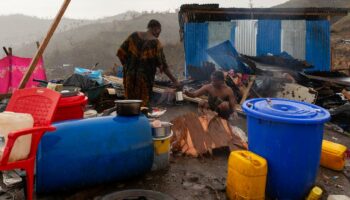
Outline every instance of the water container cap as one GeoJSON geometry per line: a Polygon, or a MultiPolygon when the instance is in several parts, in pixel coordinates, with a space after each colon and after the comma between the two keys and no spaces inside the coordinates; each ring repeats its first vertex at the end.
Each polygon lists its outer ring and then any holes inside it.
{"type": "Polygon", "coordinates": [[[330,119],[330,115],[328,111],[318,106],[311,104],[303,102],[295,101],[286,99],[268,98],[261,98],[257,99],[253,99],[246,101],[243,105],[243,109],[248,115],[267,120],[269,120],[290,123],[312,124],[323,123],[330,119]]]}

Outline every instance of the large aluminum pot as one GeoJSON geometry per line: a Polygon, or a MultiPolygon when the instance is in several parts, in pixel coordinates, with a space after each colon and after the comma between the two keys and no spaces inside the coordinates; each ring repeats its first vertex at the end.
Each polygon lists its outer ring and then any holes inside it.
{"type": "Polygon", "coordinates": [[[171,127],[174,125],[168,122],[161,122],[161,127],[156,127],[158,128],[152,127],[152,134],[154,138],[162,138],[170,135],[171,133],[171,127]]]}
{"type": "Polygon", "coordinates": [[[116,102],[117,114],[123,116],[131,116],[140,115],[140,111],[142,100],[118,100],[114,102],[116,102]]]}

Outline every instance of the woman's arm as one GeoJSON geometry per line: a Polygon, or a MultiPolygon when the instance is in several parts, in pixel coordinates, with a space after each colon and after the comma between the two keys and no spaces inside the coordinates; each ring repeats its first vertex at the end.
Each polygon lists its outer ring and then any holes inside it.
{"type": "Polygon", "coordinates": [[[168,77],[175,85],[176,87],[180,87],[180,83],[178,81],[173,75],[169,69],[169,67],[167,63],[163,49],[164,48],[160,48],[160,54],[161,66],[159,67],[161,72],[164,72],[168,77]]]}

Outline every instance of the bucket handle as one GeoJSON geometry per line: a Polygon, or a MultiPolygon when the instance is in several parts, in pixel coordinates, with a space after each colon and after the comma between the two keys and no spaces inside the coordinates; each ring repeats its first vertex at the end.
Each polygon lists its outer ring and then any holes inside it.
{"type": "Polygon", "coordinates": [[[253,106],[253,104],[249,102],[246,104],[248,108],[252,108],[253,106]]]}
{"type": "Polygon", "coordinates": [[[269,103],[267,104],[271,106],[272,104],[272,100],[270,98],[266,98],[266,102],[269,103]]]}

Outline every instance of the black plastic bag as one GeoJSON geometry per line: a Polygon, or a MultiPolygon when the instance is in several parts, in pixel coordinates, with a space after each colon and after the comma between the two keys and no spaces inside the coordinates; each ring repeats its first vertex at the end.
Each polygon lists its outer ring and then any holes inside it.
{"type": "Polygon", "coordinates": [[[73,74],[73,75],[64,81],[63,85],[66,86],[72,86],[81,88],[81,91],[84,92],[92,88],[99,86],[99,84],[95,81],[85,76],[77,74],[73,74]]]}

